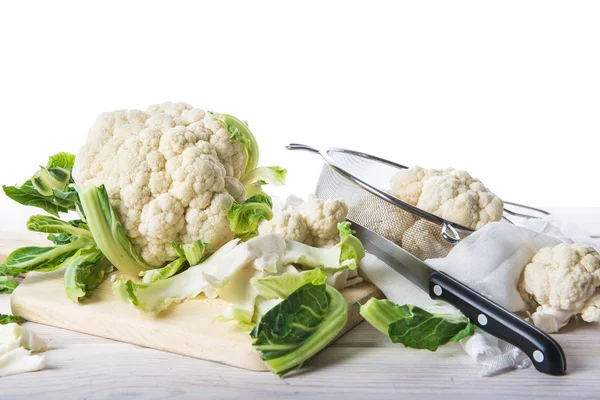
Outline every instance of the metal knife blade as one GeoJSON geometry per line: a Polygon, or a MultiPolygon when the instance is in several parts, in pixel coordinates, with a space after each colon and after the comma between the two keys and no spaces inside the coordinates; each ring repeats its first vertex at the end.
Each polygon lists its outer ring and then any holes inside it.
{"type": "Polygon", "coordinates": [[[474,324],[491,334],[516,346],[529,356],[537,370],[544,373],[554,375],[561,375],[566,372],[567,364],[563,349],[553,338],[533,325],[443,272],[437,271],[394,243],[386,239],[355,222],[350,221],[355,235],[362,243],[366,251],[370,253],[401,274],[429,294],[431,298],[445,301],[455,306],[474,324]]]}
{"type": "Polygon", "coordinates": [[[428,293],[429,289],[430,276],[435,270],[396,244],[375,233],[355,222],[348,220],[351,224],[352,229],[357,233],[353,234],[361,241],[366,251],[379,259],[408,279],[423,290],[428,293]]]}

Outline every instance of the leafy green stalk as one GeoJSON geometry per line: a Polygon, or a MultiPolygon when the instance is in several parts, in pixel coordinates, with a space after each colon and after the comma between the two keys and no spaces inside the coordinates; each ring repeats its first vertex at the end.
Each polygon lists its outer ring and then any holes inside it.
{"type": "Polygon", "coordinates": [[[459,314],[433,314],[413,305],[404,305],[400,306],[390,301],[372,298],[364,305],[360,307],[360,313],[363,318],[381,332],[389,336],[392,342],[401,343],[408,347],[419,349],[427,349],[435,352],[439,346],[448,343],[456,342],[474,333],[474,328],[469,319],[459,314]]]}
{"type": "Polygon", "coordinates": [[[186,265],[195,266],[201,263],[204,259],[206,251],[212,248],[212,245],[199,240],[191,244],[180,244],[172,241],[172,245],[180,257],[161,268],[142,271],[138,274],[143,278],[141,283],[150,283],[169,278],[182,270],[186,265]]]}
{"type": "Polygon", "coordinates": [[[90,240],[80,238],[64,245],[43,247],[35,246],[24,247],[17,249],[11,253],[0,267],[11,269],[24,273],[32,271],[44,272],[56,270],[80,249],[91,246],[95,243],[90,240]]]}
{"type": "Polygon", "coordinates": [[[142,283],[151,283],[166,279],[178,273],[183,267],[186,262],[187,261],[185,257],[180,257],[161,268],[142,271],[138,274],[142,277],[142,283]]]}
{"type": "Polygon", "coordinates": [[[350,269],[356,269],[359,262],[365,257],[365,251],[363,246],[359,239],[354,236],[355,231],[351,230],[351,222],[344,221],[346,222],[340,222],[337,227],[340,233],[340,243],[336,246],[339,246],[341,252],[340,257],[340,263],[343,265],[348,265],[350,269]]]}
{"type": "Polygon", "coordinates": [[[190,266],[194,266],[199,264],[204,258],[206,251],[212,249],[212,245],[199,240],[191,244],[186,244],[182,245],[175,242],[172,243],[172,245],[175,249],[180,257],[188,261],[190,266]]]}
{"type": "Polygon", "coordinates": [[[356,304],[360,311],[361,316],[370,324],[382,333],[388,336],[388,329],[389,325],[398,320],[405,318],[409,316],[403,308],[399,307],[394,303],[386,299],[382,300],[372,298],[362,306],[358,303],[356,304]]]}
{"type": "Polygon", "coordinates": [[[257,339],[252,345],[262,352],[262,358],[269,369],[274,373],[281,376],[304,365],[311,358],[331,342],[345,326],[348,317],[346,301],[338,291],[324,284],[317,285],[307,284],[298,289],[285,299],[267,312],[251,332],[251,336],[257,339]]]}
{"type": "Polygon", "coordinates": [[[16,323],[20,324],[26,321],[20,316],[3,314],[0,314],[0,325],[4,325],[12,323],[16,323]]]}
{"type": "Polygon", "coordinates": [[[276,185],[276,186],[285,184],[285,179],[287,175],[287,170],[276,166],[268,166],[266,167],[259,167],[253,170],[243,179],[242,183],[246,185],[258,182],[263,185],[266,184],[276,185]]]}
{"type": "Polygon", "coordinates": [[[46,167],[49,168],[62,168],[71,170],[74,166],[75,162],[75,155],[69,153],[63,152],[59,152],[49,157],[49,160],[46,167]]]}
{"type": "Polygon", "coordinates": [[[242,181],[245,187],[246,196],[250,197],[262,192],[262,186],[268,184],[276,186],[284,185],[287,174],[287,170],[276,166],[271,166],[269,167],[259,167],[250,172],[242,181]]]}
{"type": "Polygon", "coordinates": [[[252,284],[259,295],[266,299],[271,299],[280,298],[285,299],[292,293],[301,287],[307,284],[320,285],[326,282],[327,275],[319,269],[314,269],[300,272],[296,274],[286,273],[279,275],[274,275],[258,278],[253,278],[250,283],[252,284]]]}
{"type": "Polygon", "coordinates": [[[0,294],[11,294],[18,285],[16,281],[5,276],[0,278],[0,294]]]}
{"type": "Polygon", "coordinates": [[[222,114],[219,116],[213,113],[213,115],[225,125],[233,140],[243,144],[245,149],[246,157],[244,172],[242,179],[248,175],[251,171],[255,170],[258,164],[259,156],[259,149],[257,141],[246,123],[231,115],[226,114],[222,114]]]}
{"type": "Polygon", "coordinates": [[[6,196],[22,205],[40,208],[52,215],[57,216],[61,213],[65,213],[71,210],[75,210],[75,204],[66,204],[62,201],[58,201],[54,196],[45,196],[38,192],[31,180],[29,180],[20,186],[3,186],[3,190],[6,196]]]}
{"type": "Polygon", "coordinates": [[[107,191],[103,185],[99,187],[91,187],[84,189],[79,193],[82,206],[86,216],[86,221],[98,247],[106,257],[117,269],[126,274],[133,276],[138,276],[141,271],[153,268],[145,262],[131,243],[110,203],[107,191]]]}
{"type": "Polygon", "coordinates": [[[53,190],[64,191],[71,179],[71,171],[63,168],[48,168],[41,166],[39,171],[32,177],[32,184],[39,193],[44,196],[53,196],[53,190]]]}
{"type": "Polygon", "coordinates": [[[55,216],[72,210],[76,210],[76,194],[74,189],[71,185],[73,182],[71,175],[71,170],[74,164],[75,156],[67,153],[59,153],[50,157],[46,167],[42,166],[38,172],[30,179],[20,186],[2,186],[6,196],[23,205],[37,207],[55,216]]]}
{"type": "Polygon", "coordinates": [[[342,222],[338,224],[338,229],[340,233],[340,243],[333,247],[329,248],[317,248],[293,241],[286,241],[286,252],[282,260],[284,264],[288,264],[292,263],[301,265],[312,268],[335,269],[343,269],[347,268],[353,270],[357,268],[359,263],[365,255],[365,251],[363,246],[359,239],[353,236],[354,231],[350,230],[350,222],[342,222]]]}
{"type": "Polygon", "coordinates": [[[66,268],[64,276],[65,291],[68,298],[77,303],[82,297],[89,297],[94,289],[103,281],[105,274],[110,273],[114,268],[107,262],[102,252],[94,246],[90,246],[79,250],[65,262],[66,268]]]}
{"type": "Polygon", "coordinates": [[[230,230],[235,233],[235,237],[245,241],[258,235],[258,225],[264,220],[269,220],[273,218],[272,205],[271,197],[264,193],[258,193],[242,203],[233,202],[228,212],[227,217],[230,223],[230,230]]]}
{"type": "Polygon", "coordinates": [[[116,280],[113,285],[113,292],[122,300],[132,304],[137,308],[145,312],[156,313],[161,312],[175,303],[196,297],[201,293],[210,294],[213,298],[216,294],[207,282],[205,275],[206,271],[212,271],[216,274],[221,273],[226,276],[218,276],[224,283],[240,269],[246,266],[252,259],[247,247],[247,242],[237,247],[238,240],[233,240],[223,246],[202,263],[179,274],[163,279],[155,280],[149,283],[145,282],[137,283],[121,278],[116,280]]]}
{"type": "Polygon", "coordinates": [[[55,234],[65,234],[80,238],[83,238],[93,240],[93,237],[90,231],[88,230],[87,225],[80,220],[66,222],[52,216],[38,215],[33,215],[27,222],[27,229],[31,231],[55,234]]]}

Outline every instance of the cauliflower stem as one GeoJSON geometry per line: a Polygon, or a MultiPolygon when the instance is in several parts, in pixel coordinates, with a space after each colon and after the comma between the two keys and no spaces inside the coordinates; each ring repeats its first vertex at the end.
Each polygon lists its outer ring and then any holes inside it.
{"type": "Polygon", "coordinates": [[[123,230],[122,226],[111,205],[104,185],[99,187],[89,187],[83,190],[79,193],[82,206],[86,216],[88,225],[98,247],[113,265],[122,272],[128,275],[137,276],[142,271],[152,269],[141,257],[133,246],[123,230]]]}
{"type": "Polygon", "coordinates": [[[258,228],[260,223],[264,220],[270,221],[273,217],[271,197],[264,193],[257,193],[242,203],[233,202],[227,214],[227,217],[230,223],[230,230],[235,233],[235,237],[243,240],[247,240],[258,235],[258,228]]]}

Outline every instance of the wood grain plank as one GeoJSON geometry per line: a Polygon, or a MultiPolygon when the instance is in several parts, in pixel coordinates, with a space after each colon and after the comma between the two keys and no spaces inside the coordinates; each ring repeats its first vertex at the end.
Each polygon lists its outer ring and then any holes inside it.
{"type": "Polygon", "coordinates": [[[597,373],[600,369],[600,346],[593,340],[600,332],[597,325],[585,324],[569,329],[565,334],[555,335],[567,352],[570,373],[563,377],[552,377],[537,373],[534,369],[518,370],[494,377],[480,378],[473,363],[457,345],[445,346],[435,353],[410,349],[391,343],[382,335],[367,324],[360,324],[314,358],[307,368],[284,379],[279,378],[269,373],[251,371],[94,337],[27,322],[27,327],[51,339],[53,349],[47,353],[47,369],[40,372],[3,378],[2,398],[59,398],[64,399],[89,398],[136,398],[163,399],[173,396],[179,398],[249,398],[362,399],[366,398],[389,399],[408,398],[431,399],[472,399],[541,398],[584,399],[597,398],[597,373]]]}

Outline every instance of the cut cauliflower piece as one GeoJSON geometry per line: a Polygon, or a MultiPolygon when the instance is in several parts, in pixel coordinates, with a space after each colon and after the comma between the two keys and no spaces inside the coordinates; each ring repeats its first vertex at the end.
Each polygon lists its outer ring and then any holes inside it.
{"type": "Polygon", "coordinates": [[[391,178],[391,190],[393,194],[402,200],[440,217],[475,230],[480,228],[489,222],[498,221],[502,218],[504,204],[502,200],[488,189],[479,181],[465,171],[453,169],[439,170],[426,169],[419,167],[413,167],[408,169],[400,171],[391,178]]]}
{"type": "Polygon", "coordinates": [[[177,258],[170,242],[189,244],[199,239],[218,248],[233,238],[227,219],[227,211],[234,200],[243,201],[245,197],[241,181],[248,169],[257,167],[248,163],[249,158],[256,159],[257,154],[248,154],[243,135],[237,127],[228,125],[224,120],[233,117],[206,112],[184,103],[166,103],[149,106],[146,111],[134,110],[120,110],[101,114],[91,128],[86,142],[77,156],[73,171],[74,181],[82,188],[105,185],[111,202],[129,238],[146,262],[156,267],[177,258]]]}
{"type": "Polygon", "coordinates": [[[271,221],[263,221],[259,227],[259,234],[278,233],[286,239],[300,242],[314,247],[331,247],[339,242],[339,236],[338,223],[345,221],[348,214],[348,206],[342,200],[331,199],[323,200],[311,195],[306,202],[300,203],[296,201],[287,204],[283,210],[276,213],[271,221]]]}
{"type": "Polygon", "coordinates": [[[600,321],[600,292],[598,289],[595,295],[588,299],[581,310],[581,316],[584,321],[589,322],[596,322],[600,321]]]}
{"type": "MultiPolygon", "coordinates": [[[[259,235],[276,234],[280,235],[285,239],[316,247],[331,247],[340,242],[340,232],[338,225],[346,220],[348,213],[348,207],[344,201],[333,199],[323,200],[311,195],[306,202],[302,202],[298,197],[290,196],[286,202],[285,208],[275,214],[271,221],[263,221],[259,227],[259,235]]],[[[358,271],[346,268],[339,270],[324,270],[328,277],[326,283],[339,290],[362,282],[362,278],[358,276],[358,271]]]]}
{"type": "Polygon", "coordinates": [[[259,235],[264,235],[274,233],[280,235],[285,239],[299,242],[307,244],[309,237],[309,228],[303,215],[298,212],[289,211],[284,209],[280,212],[276,213],[271,221],[264,221],[259,227],[259,235]]]}
{"type": "Polygon", "coordinates": [[[348,206],[344,201],[333,199],[323,200],[315,197],[296,207],[296,210],[305,218],[309,231],[309,235],[312,240],[312,245],[316,247],[329,247],[333,246],[339,242],[339,238],[338,223],[345,221],[348,214],[348,206]]]}
{"type": "Polygon", "coordinates": [[[583,321],[594,322],[600,319],[598,308],[600,304],[600,254],[591,247],[583,245],[562,243],[554,247],[541,248],[523,271],[519,285],[519,290],[525,301],[533,301],[540,305],[532,316],[534,322],[538,321],[543,322],[542,328],[558,330],[567,323],[571,316],[581,314],[583,321]],[[555,318],[555,323],[548,322],[548,318],[555,318]]]}

